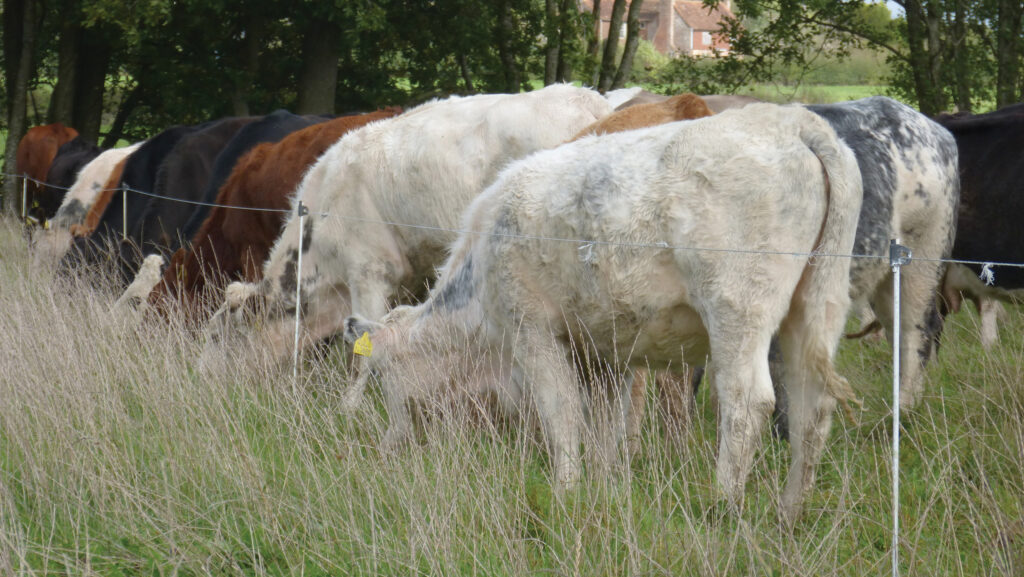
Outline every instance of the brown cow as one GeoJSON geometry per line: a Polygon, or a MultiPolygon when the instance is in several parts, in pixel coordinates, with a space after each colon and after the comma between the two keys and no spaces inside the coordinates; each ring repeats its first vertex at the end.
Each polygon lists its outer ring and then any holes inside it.
{"type": "Polygon", "coordinates": [[[96,197],[83,222],[79,224],[70,225],[71,236],[87,237],[94,231],[119,185],[127,161],[130,156],[121,160],[112,171],[102,189],[96,197]]]}
{"type": "MultiPolygon", "coordinates": [[[[48,171],[60,147],[78,136],[77,130],[58,123],[30,128],[19,143],[16,154],[16,171],[18,175],[26,175],[37,182],[29,181],[27,188],[25,214],[39,218],[42,214],[32,208],[40,198],[49,194],[45,186],[38,183],[45,183],[48,171]]],[[[57,191],[62,198],[64,190],[57,191]]],[[[59,199],[56,204],[60,204],[59,199]]]]}
{"type": "MultiPolygon", "coordinates": [[[[214,208],[193,239],[191,252],[183,248],[175,252],[160,282],[152,290],[148,301],[166,314],[167,297],[177,300],[191,320],[202,322],[213,311],[203,304],[217,305],[216,299],[202,297],[224,287],[227,281],[241,279],[251,282],[261,279],[263,262],[280,232],[287,213],[214,208]]],[[[325,151],[346,133],[374,121],[391,117],[401,113],[401,108],[395,107],[365,114],[346,116],[297,131],[277,142],[260,144],[240,159],[218,194],[216,204],[288,210],[290,206],[290,198],[306,171],[325,151]]]]}
{"type": "Polygon", "coordinates": [[[710,116],[714,113],[709,109],[702,98],[691,93],[676,95],[662,101],[639,104],[627,108],[619,109],[614,113],[599,120],[576,135],[573,140],[589,135],[607,134],[662,124],[673,121],[693,119],[710,116]]]}

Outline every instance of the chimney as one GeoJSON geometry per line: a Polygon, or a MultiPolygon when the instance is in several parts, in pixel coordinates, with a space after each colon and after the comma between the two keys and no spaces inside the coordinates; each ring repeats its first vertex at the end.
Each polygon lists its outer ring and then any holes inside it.
{"type": "Polygon", "coordinates": [[[657,30],[653,39],[653,43],[656,50],[664,54],[671,54],[674,50],[674,0],[659,0],[658,5],[658,9],[657,30]]]}

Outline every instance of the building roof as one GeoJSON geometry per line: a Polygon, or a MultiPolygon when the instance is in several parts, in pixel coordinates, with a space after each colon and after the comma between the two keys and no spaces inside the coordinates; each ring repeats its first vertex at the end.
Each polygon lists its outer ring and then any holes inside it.
{"type": "Polygon", "coordinates": [[[674,4],[675,10],[678,14],[689,27],[695,30],[715,31],[721,27],[721,21],[723,17],[734,18],[733,13],[725,6],[720,3],[717,7],[709,9],[700,1],[691,1],[677,0],[674,4]]]}
{"type": "MultiPolygon", "coordinates": [[[[721,17],[734,17],[733,13],[724,5],[720,3],[716,8],[709,9],[700,1],[676,0],[673,8],[689,27],[694,29],[714,31],[720,28],[721,17]]],[[[614,0],[601,0],[600,13],[602,21],[610,21],[614,0]]],[[[645,0],[640,13],[649,13],[656,12],[658,7],[658,0],[645,0]]],[[[582,11],[593,12],[593,0],[581,0],[582,11]]],[[[627,8],[631,0],[626,0],[627,8]]]]}

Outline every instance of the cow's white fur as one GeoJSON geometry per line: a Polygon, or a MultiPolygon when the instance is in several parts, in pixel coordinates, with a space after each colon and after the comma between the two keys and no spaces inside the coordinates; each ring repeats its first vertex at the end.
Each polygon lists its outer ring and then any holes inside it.
{"type": "Polygon", "coordinates": [[[142,143],[137,143],[126,147],[107,150],[88,163],[81,169],[74,183],[65,196],[54,218],[49,220],[49,228],[36,236],[34,256],[36,266],[54,266],[58,263],[70,246],[71,238],[69,228],[83,220],[117,164],[137,149],[142,143]]]}
{"type": "MultiPolygon", "coordinates": [[[[526,94],[454,97],[425,104],[396,117],[374,123],[349,133],[327,151],[305,176],[294,197],[311,210],[305,226],[313,228],[303,255],[302,286],[304,342],[315,341],[341,330],[344,317],[352,310],[377,319],[387,311],[390,300],[424,292],[426,283],[433,278],[456,234],[444,229],[457,230],[459,215],[507,163],[537,150],[553,147],[571,138],[575,133],[613,110],[608,101],[595,91],[566,85],[554,85],[526,94]],[[393,222],[422,227],[388,226],[393,222]]],[[[287,223],[264,268],[264,281],[253,292],[267,297],[267,310],[287,313],[295,300],[295,273],[300,221],[293,216],[287,223]]],[[[294,326],[292,318],[281,314],[262,334],[275,358],[286,358],[294,326]]],[[[224,323],[218,318],[239,307],[229,301],[209,326],[229,334],[214,334],[210,342],[224,344],[245,325],[241,315],[232,316],[232,323],[224,323]]]]}
{"type": "Polygon", "coordinates": [[[112,307],[112,311],[119,316],[132,315],[137,318],[148,309],[148,298],[152,289],[161,279],[165,261],[162,255],[158,254],[147,255],[140,267],[133,282],[127,288],[112,307]]]}
{"type": "Polygon", "coordinates": [[[790,519],[797,514],[828,431],[835,399],[852,399],[850,386],[833,371],[832,358],[849,306],[849,260],[777,253],[850,253],[861,199],[861,181],[855,157],[823,119],[801,108],[753,105],[718,116],[586,139],[528,157],[509,168],[467,210],[461,234],[427,302],[415,307],[397,307],[378,324],[355,316],[346,321],[346,341],[371,331],[374,349],[360,380],[375,371],[381,376],[391,423],[384,442],[391,445],[409,437],[413,425],[408,403],[453,388],[469,392],[495,387],[500,397],[520,403],[531,397],[551,449],[555,479],[568,486],[578,478],[582,405],[571,361],[573,346],[588,347],[603,358],[656,368],[677,367],[681,350],[685,362],[702,362],[709,351],[720,407],[718,479],[730,501],[739,503],[765,421],[775,402],[766,358],[772,333],[779,330],[791,398],[793,461],[782,503],[790,519]],[[770,254],[661,248],[667,246],[765,251],[770,254]],[[550,239],[591,239],[592,245],[550,239]]]}

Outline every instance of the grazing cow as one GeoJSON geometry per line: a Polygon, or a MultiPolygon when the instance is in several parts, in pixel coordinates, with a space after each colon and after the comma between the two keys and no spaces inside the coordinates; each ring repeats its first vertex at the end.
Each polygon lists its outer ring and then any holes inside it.
{"type": "MultiPolygon", "coordinates": [[[[216,207],[191,239],[191,247],[182,247],[175,252],[160,282],[149,297],[150,304],[157,305],[168,298],[178,301],[194,320],[202,320],[210,313],[204,305],[212,301],[212,291],[219,291],[228,280],[258,281],[262,276],[262,266],[273,243],[279,234],[286,215],[281,212],[250,211],[216,207]]],[[[402,109],[396,107],[365,114],[344,116],[294,132],[278,142],[260,144],[242,157],[221,189],[215,201],[221,205],[286,210],[290,207],[290,198],[307,170],[326,150],[346,133],[371,122],[400,114],[402,109]]]]}
{"type": "Polygon", "coordinates": [[[757,105],[708,118],[583,139],[514,163],[466,210],[463,229],[426,303],[394,309],[378,324],[354,315],[345,321],[345,342],[366,339],[373,345],[358,380],[379,374],[390,419],[385,444],[404,443],[413,431],[410,404],[452,389],[476,393],[497,387],[499,398],[518,406],[531,399],[548,442],[556,482],[570,486],[578,479],[582,403],[573,370],[573,355],[595,354],[604,361],[663,369],[710,356],[720,400],[718,482],[731,502],[739,505],[761,433],[775,400],[768,368],[768,343],[778,329],[793,394],[793,457],[782,502],[787,519],[796,518],[827,435],[836,401],[852,399],[850,387],[834,370],[831,360],[849,308],[849,259],[808,256],[813,253],[846,254],[852,250],[862,187],[856,159],[825,121],[802,108],[757,105]]]}
{"type": "MultiPolygon", "coordinates": [[[[150,198],[139,194],[122,191],[112,194],[101,216],[87,237],[74,237],[71,249],[64,255],[58,267],[58,275],[71,276],[79,267],[93,267],[104,261],[107,250],[120,245],[122,230],[131,230],[140,218],[150,198]]],[[[149,139],[127,158],[121,177],[116,186],[108,189],[125,187],[149,192],[154,190],[156,177],[159,167],[182,138],[206,125],[172,127],[149,139]]],[[[102,198],[98,198],[96,205],[102,204],[102,198]]],[[[87,216],[86,229],[91,224],[87,216]]],[[[127,286],[127,279],[122,283],[127,286]]]]}
{"type": "Polygon", "coordinates": [[[32,206],[46,193],[41,183],[45,182],[49,168],[57,154],[60,147],[78,136],[77,131],[58,122],[53,124],[34,127],[28,130],[19,143],[16,153],[16,172],[20,175],[25,175],[34,180],[27,183],[25,214],[31,215],[43,222],[42,213],[32,206]]]}
{"type": "Polygon", "coordinates": [[[610,104],[597,92],[568,85],[552,85],[530,93],[478,95],[429,102],[399,116],[373,123],[345,135],[318,160],[301,182],[295,196],[311,213],[304,221],[302,278],[297,275],[299,219],[291,215],[264,268],[264,278],[257,284],[231,284],[226,291],[225,305],[211,321],[210,355],[228,345],[222,340],[243,330],[249,297],[262,297],[272,316],[260,336],[268,344],[271,358],[285,358],[291,342],[297,282],[302,288],[304,343],[314,342],[338,332],[345,316],[352,310],[379,319],[393,299],[421,296],[456,236],[459,214],[507,163],[537,150],[560,145],[588,125],[611,112],[610,104]],[[417,225],[412,228],[387,223],[417,225]]]}
{"type": "Polygon", "coordinates": [[[259,121],[261,117],[232,117],[213,122],[183,137],[160,165],[152,192],[160,198],[150,198],[141,216],[129,230],[129,239],[133,242],[120,244],[123,277],[125,286],[130,282],[145,254],[159,253],[167,257],[181,245],[181,231],[198,206],[188,201],[203,201],[207,194],[207,187],[213,178],[221,179],[212,190],[216,191],[238,159],[238,150],[232,150],[222,163],[218,165],[219,157],[242,129],[259,121]]]}
{"type": "Polygon", "coordinates": [[[610,115],[599,120],[576,135],[575,140],[591,134],[604,134],[636,129],[674,121],[700,118],[713,115],[711,111],[700,97],[690,93],[683,93],[659,102],[641,104],[617,111],[610,115]]]}
{"type": "Polygon", "coordinates": [[[49,222],[49,228],[36,235],[35,260],[36,264],[49,266],[57,263],[69,247],[71,240],[71,226],[81,225],[95,200],[108,184],[116,170],[118,175],[109,186],[116,187],[120,175],[116,168],[122,164],[126,158],[138,148],[140,144],[134,144],[126,147],[104,151],[82,168],[55,215],[49,222]]]}
{"type": "Polygon", "coordinates": [[[103,150],[79,137],[77,137],[61,146],[48,171],[44,191],[37,195],[36,200],[40,216],[49,219],[54,217],[68,192],[76,181],[81,169],[101,154],[103,150]]]}
{"type": "MultiPolygon", "coordinates": [[[[1024,236],[1015,216],[1024,213],[1024,196],[1021,192],[1024,173],[1021,151],[1024,146],[1024,103],[981,115],[941,115],[936,120],[952,133],[958,145],[961,189],[956,239],[952,251],[952,259],[991,262],[1024,263],[1024,236]]],[[[1017,289],[1024,289],[1024,268],[991,266],[993,285],[987,285],[979,279],[982,265],[951,265],[944,283],[945,312],[956,312],[961,306],[961,293],[976,304],[982,319],[982,344],[987,348],[998,339],[996,316],[1002,307],[996,301],[1016,302],[1022,298],[1017,289]]]]}
{"type": "MultiPolygon", "coordinates": [[[[221,188],[243,156],[260,143],[275,143],[294,132],[328,120],[327,117],[310,115],[302,116],[293,114],[285,110],[278,110],[241,128],[217,156],[209,179],[200,199],[206,203],[215,203],[221,188]]],[[[211,207],[200,205],[194,207],[192,214],[181,229],[181,240],[187,240],[193,238],[209,215],[211,207]]],[[[171,252],[177,250],[181,243],[171,243],[171,252]]]]}
{"type": "Polygon", "coordinates": [[[903,409],[914,407],[923,394],[923,369],[936,349],[938,313],[935,302],[943,271],[942,265],[934,260],[948,257],[953,246],[959,190],[956,143],[948,132],[936,123],[907,106],[889,98],[878,96],[835,104],[806,106],[830,123],[837,133],[857,156],[863,182],[864,197],[858,224],[854,253],[878,258],[855,258],[850,268],[850,297],[857,302],[866,302],[892,338],[892,272],[887,258],[890,239],[899,238],[902,244],[910,248],[917,260],[901,270],[901,393],[900,404],[903,409]]]}
{"type": "Polygon", "coordinates": [[[127,161],[131,157],[131,153],[120,160],[114,167],[103,186],[95,197],[84,218],[81,223],[71,225],[69,229],[73,237],[87,237],[96,229],[115,193],[120,185],[127,161]]]}

